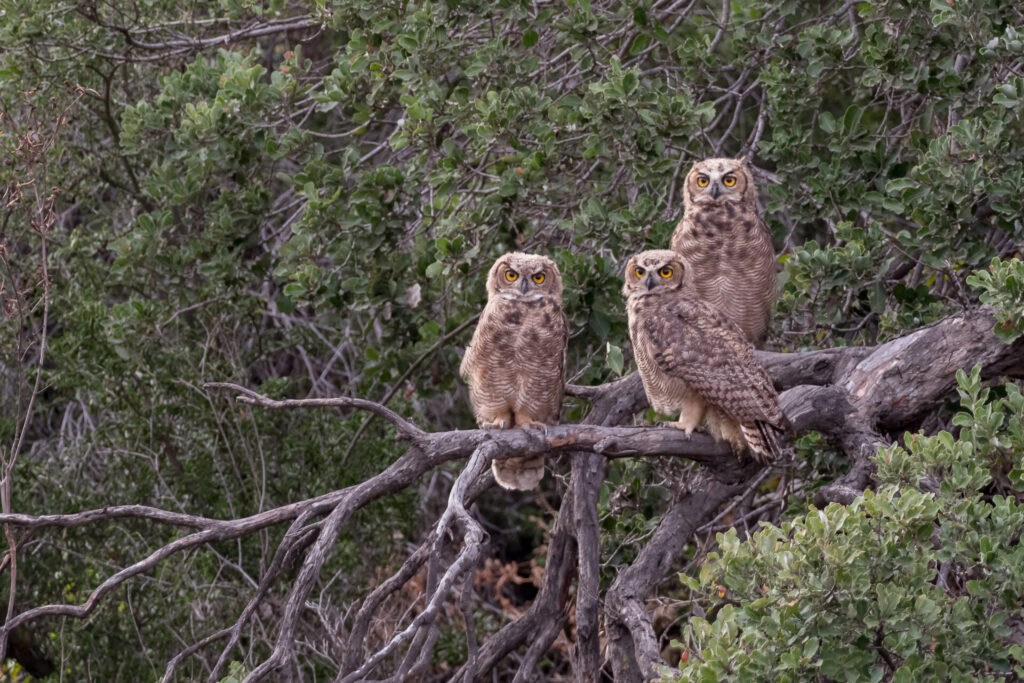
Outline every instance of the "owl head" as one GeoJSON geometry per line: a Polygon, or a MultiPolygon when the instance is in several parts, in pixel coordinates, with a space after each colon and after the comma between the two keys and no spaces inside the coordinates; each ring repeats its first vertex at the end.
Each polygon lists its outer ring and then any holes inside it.
{"type": "Polygon", "coordinates": [[[648,250],[634,255],[628,261],[624,274],[623,295],[628,298],[673,292],[680,290],[684,284],[684,265],[679,255],[672,250],[648,250]]]}
{"type": "Polygon", "coordinates": [[[489,298],[500,297],[513,300],[534,301],[546,297],[555,297],[560,300],[562,292],[562,280],[556,264],[550,259],[544,256],[514,252],[499,257],[490,269],[487,281],[487,287],[489,298]]]}
{"type": "Polygon", "coordinates": [[[685,181],[687,204],[692,205],[722,204],[729,202],[740,202],[749,201],[754,198],[754,184],[745,157],[735,158],[710,158],[697,162],[690,171],[685,181]]]}

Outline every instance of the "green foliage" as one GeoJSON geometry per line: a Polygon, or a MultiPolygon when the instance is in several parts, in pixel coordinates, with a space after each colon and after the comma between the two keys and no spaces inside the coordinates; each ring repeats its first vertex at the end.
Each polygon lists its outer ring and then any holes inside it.
{"type": "Polygon", "coordinates": [[[229,665],[229,670],[228,675],[221,679],[220,679],[219,683],[241,683],[248,674],[249,673],[244,666],[244,665],[236,661],[232,661],[229,665]]]}
{"type": "Polygon", "coordinates": [[[993,307],[997,320],[995,335],[1007,343],[1011,343],[1024,334],[1024,263],[1018,257],[1008,261],[993,259],[988,270],[978,270],[966,279],[967,284],[981,290],[980,300],[987,305],[993,307]]]}
{"type": "Polygon", "coordinates": [[[710,606],[708,618],[692,618],[683,645],[693,652],[677,673],[665,673],[668,680],[804,680],[820,676],[844,680],[1003,680],[1024,674],[1024,650],[1013,642],[1007,620],[1020,611],[1024,589],[1024,549],[1017,538],[1024,518],[1020,497],[1024,490],[1024,396],[1016,384],[1006,384],[997,391],[981,386],[979,365],[970,373],[957,374],[962,410],[955,417],[959,439],[944,431],[934,436],[908,435],[906,448],[895,445],[875,457],[882,486],[846,507],[832,504],[776,526],[767,525],[744,542],[732,531],[720,535],[718,552],[710,554],[697,579],[682,578],[710,606]]]}

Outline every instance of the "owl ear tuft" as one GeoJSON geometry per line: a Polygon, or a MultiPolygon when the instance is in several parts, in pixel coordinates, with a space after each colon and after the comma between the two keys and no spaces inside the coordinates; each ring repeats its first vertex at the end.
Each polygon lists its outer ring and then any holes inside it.
{"type": "Polygon", "coordinates": [[[749,163],[749,162],[746,154],[745,154],[737,158],[740,163],[748,167],[749,163]]]}

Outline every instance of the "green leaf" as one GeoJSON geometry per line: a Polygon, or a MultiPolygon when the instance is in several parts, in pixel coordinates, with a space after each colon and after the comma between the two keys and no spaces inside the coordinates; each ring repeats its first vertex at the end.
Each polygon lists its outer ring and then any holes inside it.
{"type": "Polygon", "coordinates": [[[281,294],[277,300],[277,307],[282,313],[287,314],[294,312],[296,306],[293,300],[286,294],[281,294]]]}
{"type": "Polygon", "coordinates": [[[620,347],[609,342],[606,345],[606,364],[617,376],[622,376],[624,368],[624,360],[622,351],[620,347]]]}
{"type": "Polygon", "coordinates": [[[631,72],[628,72],[623,75],[623,89],[626,94],[631,94],[636,88],[638,84],[638,79],[635,73],[631,72]]]}
{"type": "Polygon", "coordinates": [[[646,49],[650,43],[650,38],[646,33],[641,33],[634,39],[630,47],[630,55],[638,55],[646,49]]]}
{"type": "Polygon", "coordinates": [[[818,120],[818,124],[821,129],[827,133],[834,133],[836,129],[836,125],[834,117],[828,112],[826,111],[821,113],[818,120]]]}

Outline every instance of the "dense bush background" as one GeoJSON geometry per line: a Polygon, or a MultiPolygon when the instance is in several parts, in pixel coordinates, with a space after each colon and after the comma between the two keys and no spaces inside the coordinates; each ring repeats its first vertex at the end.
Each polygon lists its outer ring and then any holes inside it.
{"type": "MultiPolygon", "coordinates": [[[[203,381],[235,381],[274,396],[360,396],[385,402],[431,431],[473,425],[456,371],[492,259],[511,248],[550,254],[563,272],[572,327],[569,368],[575,384],[597,383],[631,370],[617,274],[622,258],[644,247],[663,247],[681,213],[680,184],[692,161],[711,155],[751,154],[785,281],[768,346],[788,351],[886,340],[982,300],[996,309],[1005,339],[1024,333],[1024,267],[1017,259],[1024,237],[1024,10],[1009,0],[905,2],[425,2],[114,0],[108,3],[1,0],[0,5],[0,397],[0,442],[8,453],[10,510],[41,514],[133,501],[215,517],[236,517],[359,482],[398,456],[389,428],[356,413],[250,411],[202,389],[203,381]],[[38,394],[29,406],[43,334],[48,340],[38,394]]],[[[698,573],[713,536],[697,540],[686,556],[694,582],[665,587],[665,640],[685,640],[684,676],[840,676],[934,678],[1007,674],[1021,662],[1021,629],[1006,618],[1021,607],[1022,402],[1015,384],[983,389],[965,375],[961,413],[954,397],[922,426],[930,436],[914,436],[880,456],[882,487],[853,506],[806,513],[813,490],[845,469],[845,460],[812,434],[801,439],[802,466],[764,485],[785,494],[764,516],[782,527],[731,531],[698,573]]],[[[173,654],[234,618],[282,529],[172,560],[120,593],[85,624],[53,621],[37,629],[71,680],[151,680],[173,654]]],[[[351,603],[397,564],[446,497],[448,470],[358,514],[333,555],[316,607],[304,615],[302,677],[331,675],[340,656],[331,642],[351,603]]],[[[99,580],[174,537],[174,531],[120,523],[26,538],[19,555],[17,604],[76,600],[99,580]]],[[[655,522],[668,493],[686,474],[666,462],[614,462],[602,501],[605,579],[611,580],[655,522]]],[[[535,496],[494,495],[480,506],[492,537],[496,574],[530,576],[561,489],[555,477],[535,496]]],[[[497,597],[480,585],[482,629],[494,630],[531,597],[529,581],[497,597]]],[[[438,672],[466,656],[453,619],[435,659],[438,672]]],[[[247,664],[267,651],[268,611],[238,649],[247,664]]],[[[550,674],[567,671],[563,644],[549,655],[550,674]]],[[[201,657],[183,675],[202,676],[201,657]]]]}

